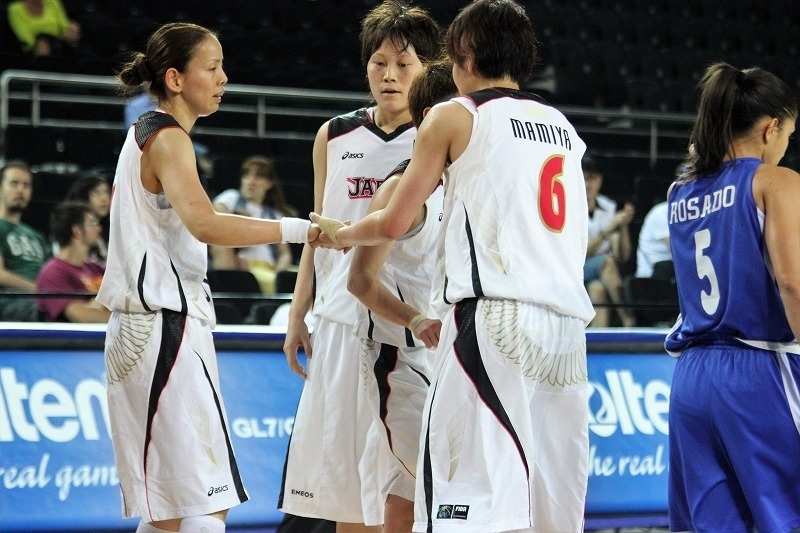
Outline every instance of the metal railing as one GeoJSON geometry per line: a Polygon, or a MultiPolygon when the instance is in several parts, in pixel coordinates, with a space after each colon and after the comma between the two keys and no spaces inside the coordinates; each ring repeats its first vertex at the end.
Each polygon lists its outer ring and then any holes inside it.
{"type": "MultiPolygon", "coordinates": [[[[12,126],[120,131],[125,99],[120,93],[116,80],[110,76],[52,73],[9,69],[0,74],[0,149],[4,149],[7,130],[12,126]],[[77,107],[87,111],[86,118],[70,117],[64,110],[77,107]]],[[[365,93],[229,84],[219,112],[202,120],[193,130],[194,134],[261,139],[312,140],[320,124],[330,118],[369,102],[369,95],[365,93]]],[[[660,158],[682,158],[683,152],[665,145],[664,141],[679,139],[672,146],[682,146],[694,117],[690,114],[664,113],[622,109],[603,109],[567,106],[558,107],[573,123],[580,135],[606,136],[620,140],[602,149],[603,155],[646,159],[652,168],[660,158]]]]}
{"type": "MultiPolygon", "coordinates": [[[[121,93],[119,83],[111,76],[52,73],[11,69],[4,71],[0,77],[0,134],[3,140],[10,125],[119,131],[122,123],[122,114],[126,99],[121,93]],[[91,106],[91,116],[108,118],[69,118],[60,113],[67,106],[91,106]]],[[[347,92],[229,84],[219,114],[221,118],[209,124],[198,125],[194,133],[241,137],[313,140],[313,131],[306,128],[295,131],[284,129],[276,130],[270,128],[268,117],[311,118],[317,126],[322,122],[367,101],[369,95],[347,92]],[[224,127],[225,119],[236,114],[251,119],[250,123],[238,128],[224,127]]]]}

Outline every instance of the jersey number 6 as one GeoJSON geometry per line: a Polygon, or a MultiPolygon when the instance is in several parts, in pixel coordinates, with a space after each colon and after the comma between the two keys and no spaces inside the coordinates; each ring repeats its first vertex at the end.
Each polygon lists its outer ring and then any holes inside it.
{"type": "Polygon", "coordinates": [[[539,184],[538,201],[540,216],[544,224],[550,231],[561,232],[564,228],[566,217],[566,202],[565,187],[559,178],[563,174],[564,160],[564,155],[554,155],[546,160],[542,167],[539,177],[539,184]]]}

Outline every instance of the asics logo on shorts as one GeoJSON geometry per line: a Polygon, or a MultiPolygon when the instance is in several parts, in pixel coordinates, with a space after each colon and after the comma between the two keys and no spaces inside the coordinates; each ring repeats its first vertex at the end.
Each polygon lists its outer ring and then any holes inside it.
{"type": "Polygon", "coordinates": [[[307,491],[294,489],[291,489],[291,493],[292,495],[296,495],[307,498],[312,498],[314,497],[313,493],[307,491]]]}
{"type": "Polygon", "coordinates": [[[222,485],[224,486],[216,487],[210,487],[208,490],[208,496],[212,496],[212,495],[227,491],[228,491],[228,485],[222,485]]]}

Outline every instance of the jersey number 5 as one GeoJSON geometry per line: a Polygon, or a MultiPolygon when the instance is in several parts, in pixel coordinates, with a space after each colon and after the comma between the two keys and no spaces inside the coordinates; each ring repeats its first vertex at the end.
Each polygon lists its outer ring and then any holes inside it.
{"type": "Polygon", "coordinates": [[[704,229],[694,234],[695,246],[695,257],[697,274],[700,279],[708,278],[710,287],[710,292],[702,290],[700,296],[703,309],[708,315],[713,315],[718,308],[720,296],[717,276],[711,259],[702,252],[711,245],[711,234],[708,229],[704,229]]]}
{"type": "Polygon", "coordinates": [[[546,160],[542,167],[539,177],[539,186],[538,201],[540,216],[544,224],[550,231],[561,232],[564,228],[566,217],[566,202],[565,187],[559,178],[563,173],[564,155],[555,155],[546,160]]]}

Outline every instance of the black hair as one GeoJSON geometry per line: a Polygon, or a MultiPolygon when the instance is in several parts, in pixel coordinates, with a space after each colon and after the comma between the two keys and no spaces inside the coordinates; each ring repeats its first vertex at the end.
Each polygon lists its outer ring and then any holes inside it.
{"type": "Polygon", "coordinates": [[[189,23],[168,23],[157,29],[148,39],[145,52],[134,52],[128,62],[124,64],[116,74],[124,88],[129,88],[134,95],[144,84],[151,94],[160,100],[168,97],[164,79],[167,70],[174,68],[181,72],[185,72],[188,64],[202,42],[209,37],[217,37],[216,33],[204,27],[189,23]]]}
{"type": "Polygon", "coordinates": [[[404,2],[397,0],[386,0],[373,9],[362,19],[360,36],[362,65],[366,67],[370,58],[380,47],[385,40],[389,39],[402,51],[411,46],[422,62],[435,59],[441,54],[441,29],[427,11],[419,7],[413,7],[404,2]]]}
{"type": "Polygon", "coordinates": [[[757,67],[740,70],[723,61],[708,66],[698,85],[701,91],[697,115],[690,139],[687,163],[679,179],[685,182],[716,171],[725,159],[731,155],[731,149],[735,140],[749,133],[759,120],[772,117],[780,122],[797,117],[798,109],[796,96],[785,82],[770,72],[757,67]]]}
{"type": "Polygon", "coordinates": [[[77,201],[65,201],[58,204],[51,213],[50,222],[50,229],[51,235],[56,242],[62,247],[69,245],[72,240],[72,228],[76,225],[84,225],[87,214],[94,215],[89,203],[77,201]]]}
{"type": "Polygon", "coordinates": [[[513,0],[475,0],[460,11],[446,32],[445,43],[447,54],[454,63],[462,67],[469,56],[473,58],[475,70],[486,79],[499,79],[507,77],[521,85],[527,80],[539,62],[538,53],[538,41],[535,35],[532,24],[523,7],[513,0]]]}

